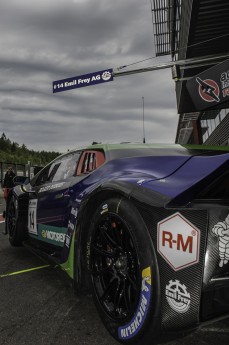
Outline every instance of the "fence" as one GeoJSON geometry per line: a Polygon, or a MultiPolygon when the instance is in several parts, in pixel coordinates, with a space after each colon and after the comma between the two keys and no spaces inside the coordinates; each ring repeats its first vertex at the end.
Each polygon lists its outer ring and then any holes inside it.
{"type": "Polygon", "coordinates": [[[15,174],[15,175],[20,176],[26,176],[30,178],[31,178],[43,167],[36,166],[32,166],[29,164],[22,164],[7,162],[0,162],[0,180],[1,186],[2,186],[5,174],[9,166],[12,167],[15,174]]]}

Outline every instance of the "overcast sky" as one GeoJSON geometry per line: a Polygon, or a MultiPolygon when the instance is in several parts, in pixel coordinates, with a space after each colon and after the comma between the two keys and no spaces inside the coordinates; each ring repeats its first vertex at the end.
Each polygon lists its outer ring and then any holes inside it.
{"type": "MultiPolygon", "coordinates": [[[[174,143],[178,118],[176,106],[175,88],[170,69],[119,77],[108,83],[52,94],[52,81],[112,68],[116,71],[119,66],[126,65],[154,56],[153,27],[149,0],[1,0],[0,9],[0,131],[5,133],[11,140],[35,150],[46,150],[64,152],[68,149],[89,144],[93,141],[114,143],[123,141],[142,142],[143,134],[143,106],[142,97],[144,97],[145,130],[146,142],[165,143],[174,143]]],[[[161,57],[128,67],[124,70],[155,65],[162,62],[161,57]]],[[[169,61],[170,55],[163,59],[169,61]]]]}

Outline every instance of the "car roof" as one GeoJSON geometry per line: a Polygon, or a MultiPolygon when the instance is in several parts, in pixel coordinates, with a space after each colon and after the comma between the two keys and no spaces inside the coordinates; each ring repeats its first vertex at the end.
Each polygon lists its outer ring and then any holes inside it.
{"type": "Polygon", "coordinates": [[[121,143],[117,144],[95,144],[84,147],[83,149],[89,150],[102,149],[105,151],[117,150],[130,149],[167,149],[171,151],[181,150],[182,151],[192,150],[213,151],[228,151],[229,153],[229,146],[218,146],[196,145],[191,145],[185,144],[187,145],[175,144],[166,144],[160,143],[162,144],[150,143],[121,143]]]}
{"type": "Polygon", "coordinates": [[[133,157],[150,156],[180,156],[211,155],[223,154],[224,153],[229,152],[229,146],[218,146],[196,145],[165,144],[143,143],[121,143],[119,144],[94,144],[82,147],[76,148],[60,156],[55,159],[56,160],[63,157],[78,151],[88,151],[86,150],[94,151],[99,150],[104,152],[106,156],[106,160],[121,158],[133,157]]]}

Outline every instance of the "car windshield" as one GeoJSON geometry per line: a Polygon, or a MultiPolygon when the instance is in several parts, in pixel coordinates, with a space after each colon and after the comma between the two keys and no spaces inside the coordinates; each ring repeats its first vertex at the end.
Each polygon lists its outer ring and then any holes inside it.
{"type": "Polygon", "coordinates": [[[41,171],[35,178],[34,180],[31,180],[31,185],[36,185],[38,186],[43,184],[67,179],[75,175],[76,171],[77,163],[79,159],[80,155],[81,152],[75,152],[59,158],[60,159],[57,159],[52,163],[47,166],[43,169],[41,171]]]}

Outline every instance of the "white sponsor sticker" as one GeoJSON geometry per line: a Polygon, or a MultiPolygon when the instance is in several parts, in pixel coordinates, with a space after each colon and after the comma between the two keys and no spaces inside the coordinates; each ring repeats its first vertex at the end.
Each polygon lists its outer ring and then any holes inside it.
{"type": "Polygon", "coordinates": [[[59,182],[61,183],[57,183],[44,186],[39,189],[38,193],[40,193],[48,191],[55,189],[61,188],[65,183],[66,182],[59,182]]]}
{"type": "Polygon", "coordinates": [[[78,213],[78,209],[73,207],[72,206],[71,213],[76,219],[78,213]]]}
{"type": "Polygon", "coordinates": [[[175,280],[175,281],[170,280],[168,285],[166,285],[166,291],[165,293],[167,301],[171,308],[175,311],[179,313],[184,313],[188,311],[190,307],[191,297],[190,298],[190,293],[188,293],[187,288],[184,284],[181,284],[179,280],[175,280]]]}
{"type": "Polygon", "coordinates": [[[184,217],[180,213],[176,213],[158,223],[157,234],[157,249],[160,254],[172,268],[176,271],[187,267],[195,264],[199,262],[199,250],[200,234],[200,230],[198,229],[184,217]]]}
{"type": "Polygon", "coordinates": [[[212,228],[212,232],[217,236],[218,236],[218,244],[220,261],[219,263],[219,267],[222,267],[229,262],[229,213],[223,222],[219,222],[212,228]]]}
{"type": "Polygon", "coordinates": [[[108,205],[106,204],[105,203],[102,207],[102,211],[99,213],[102,214],[106,212],[108,212],[108,205]]]}

